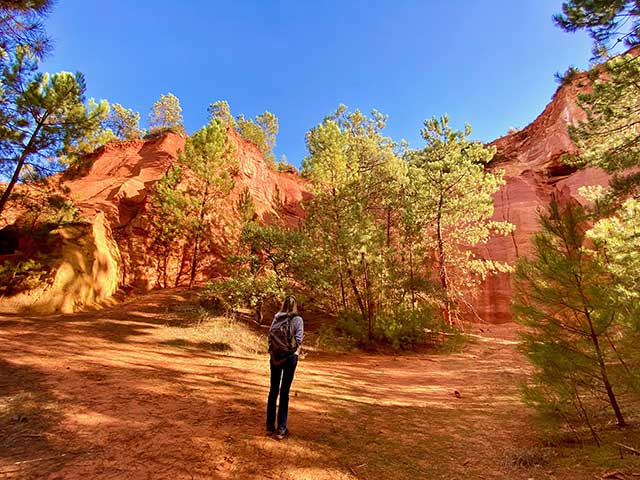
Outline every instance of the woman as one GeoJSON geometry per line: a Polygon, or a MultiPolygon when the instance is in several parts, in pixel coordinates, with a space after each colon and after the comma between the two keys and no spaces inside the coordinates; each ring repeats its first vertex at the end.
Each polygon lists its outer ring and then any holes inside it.
{"type": "Polygon", "coordinates": [[[298,313],[295,296],[290,295],[285,298],[280,310],[274,317],[269,333],[270,373],[270,389],[267,406],[267,418],[266,427],[268,436],[274,434],[276,439],[281,440],[289,434],[287,427],[289,393],[297,363],[304,332],[303,319],[298,313]],[[277,430],[276,427],[276,404],[279,394],[280,398],[277,414],[277,430]]]}

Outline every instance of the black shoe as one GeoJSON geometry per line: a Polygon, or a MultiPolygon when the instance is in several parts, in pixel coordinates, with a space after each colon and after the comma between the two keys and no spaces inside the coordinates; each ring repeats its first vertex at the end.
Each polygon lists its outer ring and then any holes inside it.
{"type": "Polygon", "coordinates": [[[266,430],[266,436],[273,436],[276,432],[276,431],[275,427],[267,427],[266,430]]]}
{"type": "Polygon", "coordinates": [[[281,440],[289,436],[289,432],[287,428],[285,427],[279,427],[277,432],[274,437],[275,439],[280,440],[281,440]]]}

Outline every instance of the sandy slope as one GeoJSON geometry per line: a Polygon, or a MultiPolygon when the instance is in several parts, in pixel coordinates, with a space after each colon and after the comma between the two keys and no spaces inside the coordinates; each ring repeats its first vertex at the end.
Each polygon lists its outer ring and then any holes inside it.
{"type": "Polygon", "coordinates": [[[527,377],[523,359],[516,353],[513,326],[491,327],[460,353],[435,355],[423,354],[390,357],[312,353],[300,362],[293,388],[289,440],[281,443],[262,435],[268,380],[267,363],[262,357],[204,350],[195,345],[176,345],[166,336],[169,306],[183,300],[180,292],[158,292],[102,312],[40,318],[0,317],[0,401],[17,403],[13,419],[0,419],[0,478],[65,479],[224,479],[286,479],[537,478],[569,478],[545,468],[520,469],[509,466],[509,456],[536,443],[529,413],[517,397],[517,383],[527,377]]]}

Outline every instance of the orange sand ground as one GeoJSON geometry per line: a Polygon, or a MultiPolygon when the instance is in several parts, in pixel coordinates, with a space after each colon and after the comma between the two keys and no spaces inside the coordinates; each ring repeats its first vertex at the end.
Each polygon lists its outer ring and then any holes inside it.
{"type": "Polygon", "coordinates": [[[264,356],[239,355],[171,342],[166,333],[170,306],[183,301],[184,293],[163,290],[103,311],[41,318],[0,316],[0,401],[21,405],[12,419],[0,419],[0,479],[370,479],[405,479],[592,478],[565,474],[542,467],[513,467],[508,456],[538,443],[529,411],[518,398],[518,383],[528,375],[524,360],[516,350],[514,326],[491,326],[465,346],[462,353],[385,356],[365,354],[332,354],[312,351],[300,361],[292,391],[290,418],[291,438],[280,443],[263,435],[265,402],[268,386],[268,365],[264,356]]]}

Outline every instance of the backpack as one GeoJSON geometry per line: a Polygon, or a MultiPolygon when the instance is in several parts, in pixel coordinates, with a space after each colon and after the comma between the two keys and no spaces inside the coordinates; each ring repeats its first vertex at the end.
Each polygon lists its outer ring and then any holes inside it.
{"type": "Polygon", "coordinates": [[[297,342],[294,336],[292,321],[293,317],[288,314],[284,314],[276,317],[273,322],[268,334],[269,350],[273,356],[274,360],[279,359],[286,358],[293,354],[298,348],[297,342]]]}

